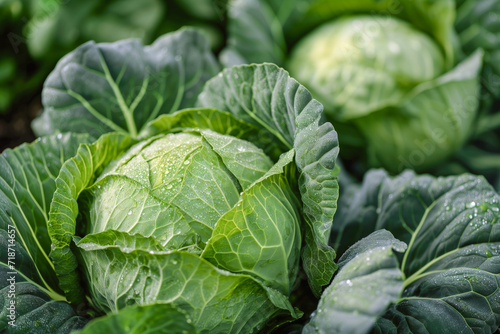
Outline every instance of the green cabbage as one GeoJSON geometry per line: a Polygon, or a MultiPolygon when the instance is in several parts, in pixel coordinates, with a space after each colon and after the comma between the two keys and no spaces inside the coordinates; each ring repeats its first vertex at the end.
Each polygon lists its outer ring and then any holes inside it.
{"type": "Polygon", "coordinates": [[[358,131],[364,139],[361,144],[357,136],[342,132],[344,143],[353,147],[366,146],[366,158],[371,166],[381,166],[395,173],[409,167],[415,170],[425,170],[447,159],[462,146],[471,134],[476,116],[479,100],[479,76],[483,53],[477,52],[451,70],[447,71],[445,53],[432,38],[408,23],[393,17],[359,15],[341,18],[325,24],[302,39],[293,50],[289,63],[290,72],[304,83],[325,106],[325,112],[334,123],[341,123],[358,131]]]}

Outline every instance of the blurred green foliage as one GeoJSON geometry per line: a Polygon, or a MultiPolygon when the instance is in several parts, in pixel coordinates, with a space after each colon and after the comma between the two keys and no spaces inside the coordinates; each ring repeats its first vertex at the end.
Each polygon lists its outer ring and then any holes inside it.
{"type": "Polygon", "coordinates": [[[224,39],[223,34],[225,23],[225,9],[227,0],[193,0],[187,1],[175,0],[113,0],[109,1],[91,0],[84,1],[70,0],[0,0],[0,30],[4,42],[0,48],[0,113],[14,113],[17,106],[25,104],[39,93],[46,77],[61,57],[86,41],[109,42],[129,38],[138,38],[147,45],[158,36],[186,25],[195,26],[207,34],[214,50],[221,47],[224,39]]]}

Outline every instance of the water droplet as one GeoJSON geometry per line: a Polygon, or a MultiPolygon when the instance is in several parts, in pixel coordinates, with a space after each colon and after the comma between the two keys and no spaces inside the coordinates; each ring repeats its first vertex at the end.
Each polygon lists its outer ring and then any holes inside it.
{"type": "Polygon", "coordinates": [[[346,280],[346,284],[349,286],[352,286],[354,284],[350,281],[352,280],[346,280]]]}
{"type": "Polygon", "coordinates": [[[477,204],[473,201],[471,202],[466,204],[466,208],[474,208],[476,205],[477,204]]]}

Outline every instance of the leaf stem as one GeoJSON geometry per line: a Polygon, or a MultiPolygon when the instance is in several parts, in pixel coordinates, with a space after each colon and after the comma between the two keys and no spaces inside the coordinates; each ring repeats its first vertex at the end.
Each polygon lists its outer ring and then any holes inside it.
{"type": "Polygon", "coordinates": [[[110,86],[113,91],[126,122],[129,132],[133,139],[137,138],[137,130],[133,116],[133,110],[128,107],[119,88],[114,80],[104,59],[101,53],[99,53],[101,63],[106,79],[110,86]]]}

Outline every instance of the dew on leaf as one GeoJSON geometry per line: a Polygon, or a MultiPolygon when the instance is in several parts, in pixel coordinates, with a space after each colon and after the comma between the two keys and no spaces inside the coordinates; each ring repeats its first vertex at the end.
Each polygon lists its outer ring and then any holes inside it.
{"type": "Polygon", "coordinates": [[[473,201],[470,202],[466,204],[466,208],[474,208],[476,205],[477,204],[473,201]]]}

